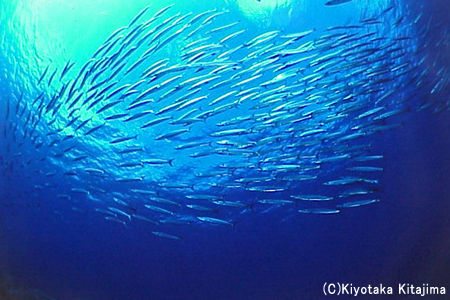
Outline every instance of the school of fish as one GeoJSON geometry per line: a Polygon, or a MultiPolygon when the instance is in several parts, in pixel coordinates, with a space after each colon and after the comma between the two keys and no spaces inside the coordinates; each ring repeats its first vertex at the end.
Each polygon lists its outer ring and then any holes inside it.
{"type": "MultiPolygon", "coordinates": [[[[423,20],[422,16],[406,16],[393,4],[354,24],[296,32],[268,31],[255,35],[245,29],[225,11],[219,10],[180,14],[172,4],[151,15],[146,7],[125,26],[114,31],[84,65],[78,66],[69,60],[61,70],[49,64],[34,79],[33,88],[13,93],[2,102],[0,134],[5,142],[0,145],[0,171],[6,182],[24,182],[25,197],[43,197],[63,202],[74,211],[98,215],[106,221],[128,226],[134,222],[148,223],[154,236],[177,240],[183,238],[172,231],[171,225],[206,225],[233,226],[248,214],[278,211],[281,216],[301,216],[305,214],[337,214],[345,210],[380,202],[382,192],[380,175],[383,170],[383,153],[373,153],[370,142],[374,136],[397,127],[407,113],[427,109],[436,113],[450,110],[448,66],[435,65],[426,50],[430,47],[448,47],[450,43],[449,31],[432,45],[416,42],[439,24],[423,20]],[[164,51],[180,55],[160,58],[164,51]],[[388,34],[379,28],[391,28],[388,34]]],[[[347,2],[333,0],[325,4],[331,6],[347,2]]]]}

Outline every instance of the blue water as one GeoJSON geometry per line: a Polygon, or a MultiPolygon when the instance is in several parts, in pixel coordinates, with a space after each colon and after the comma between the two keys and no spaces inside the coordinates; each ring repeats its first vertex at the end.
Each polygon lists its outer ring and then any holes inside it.
{"type": "MultiPolygon", "coordinates": [[[[287,34],[314,29],[314,33],[296,45],[325,36],[330,26],[352,26],[393,6],[376,27],[358,34],[370,33],[388,40],[403,49],[401,57],[388,56],[380,64],[368,61],[362,68],[386,71],[406,63],[412,70],[380,84],[369,80],[369,95],[362,93],[353,77],[344,78],[359,67],[350,67],[331,76],[346,83],[341,89],[353,89],[356,102],[364,108],[336,120],[328,117],[340,111],[341,98],[322,113],[323,105],[333,97],[333,84],[313,86],[312,92],[324,92],[328,97],[311,108],[312,116],[303,130],[323,128],[327,138],[306,137],[305,144],[295,144],[301,137],[280,138],[267,146],[258,144],[262,139],[278,134],[291,125],[282,124],[261,132],[255,124],[245,121],[232,128],[252,128],[246,135],[214,138],[215,124],[249,114],[251,104],[233,107],[218,117],[189,125],[161,125],[148,131],[139,128],[145,121],[105,121],[105,115],[95,113],[81,105],[80,121],[92,118],[83,132],[103,122],[107,125],[92,136],[81,135],[72,125],[55,135],[51,131],[65,126],[71,117],[67,106],[43,114],[35,131],[44,145],[38,147],[28,132],[31,127],[25,118],[38,110],[31,104],[42,91],[49,95],[46,104],[60,91],[62,80],[49,85],[37,82],[46,67],[50,70],[43,81],[47,82],[52,71],[58,69],[57,78],[69,59],[77,64],[64,80],[73,80],[81,68],[114,30],[129,23],[148,3],[142,0],[126,7],[118,1],[71,2],[63,0],[0,4],[2,22],[0,59],[1,75],[0,206],[0,296],[33,299],[31,295],[53,299],[321,299],[323,282],[349,282],[355,285],[376,284],[396,285],[401,282],[449,287],[450,207],[449,53],[450,37],[446,2],[435,0],[420,4],[409,1],[356,1],[328,8],[323,1],[208,1],[193,4],[177,3],[161,19],[192,12],[189,18],[208,9],[230,10],[225,19],[213,20],[210,28],[226,25],[236,20],[246,33],[226,43],[227,50],[246,43],[254,36],[274,30],[287,34]],[[377,203],[346,209],[341,187],[329,187],[323,183],[350,175],[347,168],[357,165],[352,159],[363,155],[383,155],[382,159],[371,165],[384,170],[365,176],[379,182],[369,196],[357,196],[356,200],[376,199],[377,203]],[[239,150],[241,155],[210,155],[194,158],[196,150],[178,151],[173,146],[195,141],[214,142],[227,138],[242,146],[257,144],[256,155],[239,150]],[[384,131],[371,130],[370,119],[360,115],[379,106],[403,111],[381,124],[396,126],[384,131]],[[173,212],[173,216],[144,209],[144,203],[156,204],[135,193],[135,189],[158,192],[158,197],[177,202],[180,206],[158,205],[173,212]],[[294,205],[262,205],[259,200],[284,200],[311,194],[332,197],[332,202],[317,203],[298,200],[294,205]],[[314,176],[312,180],[286,182],[283,178],[295,175],[284,167],[321,165],[318,170],[302,170],[301,176],[314,176]],[[145,148],[136,154],[121,156],[122,144],[110,144],[114,138],[139,136],[126,145],[145,148]],[[204,200],[190,200],[193,194],[239,202],[243,207],[223,207],[204,200]],[[238,164],[249,163],[255,167],[238,169],[223,176],[198,176],[223,169],[222,164],[238,164]],[[331,136],[348,134],[355,125],[369,129],[362,138],[345,142],[331,136]],[[174,160],[170,163],[134,168],[120,168],[119,164],[139,162],[148,159],[174,160]],[[177,138],[155,140],[159,135],[181,128],[190,128],[177,138]],[[132,217],[116,214],[111,222],[102,211],[116,207],[132,217]],[[231,186],[246,178],[263,178],[265,183],[231,186]],[[313,161],[346,154],[348,158],[327,164],[313,161]],[[77,139],[51,146],[54,137],[63,138],[73,134],[77,139]],[[281,192],[251,191],[247,187],[280,188],[281,192]],[[212,217],[227,222],[219,225],[203,221],[197,217],[212,217]],[[211,209],[206,212],[189,209],[184,206],[193,203],[211,209]],[[295,160],[269,162],[287,153],[296,156],[295,160]],[[340,213],[301,213],[310,209],[336,210],[340,213]],[[159,221],[159,226],[137,219],[136,215],[159,221]],[[170,234],[180,240],[155,236],[154,231],[170,234]],[[88,167],[103,170],[104,176],[85,171],[88,167]],[[131,178],[144,178],[132,184],[119,181],[131,178]],[[167,184],[188,185],[184,188],[168,188],[167,184]],[[81,155],[86,155],[88,160],[73,162],[81,155]],[[86,196],[73,188],[90,191],[86,196]],[[189,222],[173,226],[169,221],[189,222]],[[269,172],[263,171],[265,166],[276,169],[269,172]],[[401,85],[410,80],[416,85],[401,85]],[[388,98],[377,102],[387,92],[388,98]],[[394,40],[405,35],[410,38],[394,40]]],[[[181,48],[193,40],[174,39],[143,64],[146,69],[155,62],[168,57],[172,63],[182,63],[181,48]]],[[[210,100],[234,89],[230,84],[211,92],[203,87],[197,96],[207,93],[210,100]]],[[[172,2],[156,1],[145,19],[172,2]]],[[[288,86],[295,79],[313,74],[309,68],[282,82],[288,86]]],[[[178,94],[151,108],[157,112],[177,99],[178,94]]],[[[180,72],[184,80],[203,74],[203,70],[180,72]]],[[[136,83],[141,78],[133,73],[121,83],[136,83]]],[[[181,109],[168,115],[176,119],[189,110],[181,109]]],[[[368,57],[384,57],[383,47],[368,57]]],[[[267,81],[273,78],[269,72],[257,80],[267,81]]],[[[313,59],[333,52],[337,45],[313,59]]],[[[199,104],[196,114],[209,108],[199,104]]],[[[353,34],[355,30],[347,28],[341,34],[353,34]]],[[[241,59],[245,54],[236,54],[231,60],[241,59]]],[[[329,36],[323,43],[337,43],[329,36]]],[[[119,105],[114,113],[124,112],[119,105]]],[[[138,59],[131,55],[130,65],[138,59]]],[[[111,65],[104,73],[111,75],[111,65]]]]}

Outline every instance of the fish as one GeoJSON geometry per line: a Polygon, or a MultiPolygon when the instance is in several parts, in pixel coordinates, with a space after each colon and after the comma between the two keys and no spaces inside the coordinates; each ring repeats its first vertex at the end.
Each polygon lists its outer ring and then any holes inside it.
{"type": "Polygon", "coordinates": [[[175,235],[169,234],[162,232],[156,231],[152,231],[152,234],[156,236],[168,239],[175,240],[181,240],[181,237],[175,235]]]}
{"type": "Polygon", "coordinates": [[[334,198],[330,196],[320,195],[291,195],[291,198],[304,201],[330,201],[334,199],[334,198]]]}
{"type": "Polygon", "coordinates": [[[106,104],[97,111],[96,113],[99,114],[109,109],[110,109],[119,104],[123,102],[121,100],[117,100],[106,104]]]}
{"type": "Polygon", "coordinates": [[[143,163],[141,162],[137,162],[139,163],[123,163],[118,165],[119,168],[128,168],[143,167],[143,163]]]}
{"type": "Polygon", "coordinates": [[[237,129],[233,129],[220,131],[214,132],[209,135],[212,137],[221,137],[232,136],[241,135],[249,133],[249,130],[245,128],[241,128],[237,129]]]}
{"type": "Polygon", "coordinates": [[[378,172],[383,171],[383,168],[379,167],[365,166],[358,166],[354,167],[351,167],[347,169],[351,171],[366,172],[378,172]]]}
{"type": "MultiPolygon", "coordinates": [[[[425,15],[411,17],[396,7],[381,4],[376,13],[350,19],[348,23],[325,28],[307,28],[299,32],[262,30],[257,33],[226,11],[219,9],[181,14],[170,4],[149,17],[151,6],[145,6],[122,27],[113,32],[94,49],[91,57],[78,67],[73,60],[64,61],[59,68],[48,63],[29,74],[32,88],[18,83],[10,97],[2,96],[0,133],[6,142],[0,145],[0,168],[24,183],[35,174],[31,194],[45,189],[69,196],[70,206],[79,211],[77,197],[87,197],[96,212],[108,221],[125,225],[137,221],[149,226],[192,225],[234,225],[236,220],[248,213],[268,213],[275,209],[286,214],[336,214],[345,209],[374,203],[381,199],[384,156],[372,151],[371,137],[402,125],[403,118],[418,110],[445,111],[450,105],[440,98],[448,83],[446,67],[431,63],[425,54],[430,44],[418,45],[414,33],[427,34],[427,26],[421,26],[425,15]],[[68,186],[56,185],[54,181],[59,174],[64,176],[68,186]],[[392,29],[388,35],[379,33],[382,26],[392,29]],[[438,76],[430,76],[431,68],[438,76]]],[[[326,0],[325,6],[339,6],[352,0],[326,0]]],[[[162,230],[151,232],[157,236],[178,239],[162,230]]],[[[445,36],[439,38],[439,45],[445,44],[445,36]]]]}
{"type": "Polygon", "coordinates": [[[131,21],[128,26],[128,28],[131,28],[145,13],[149,10],[151,6],[149,5],[147,6],[140,11],[131,21]]]}
{"type": "Polygon", "coordinates": [[[163,204],[167,204],[171,205],[180,206],[180,204],[176,202],[163,198],[159,197],[151,197],[147,200],[154,202],[163,204]]]}
{"type": "Polygon", "coordinates": [[[214,28],[206,32],[206,34],[210,34],[219,32],[224,31],[240,23],[238,22],[240,21],[236,21],[226,25],[214,28]]]}
{"type": "Polygon", "coordinates": [[[187,149],[194,148],[206,145],[210,145],[212,143],[208,142],[191,142],[183,144],[182,144],[175,146],[175,149],[178,150],[182,150],[187,149]]]}
{"type": "Polygon", "coordinates": [[[216,211],[212,208],[206,207],[201,205],[193,204],[186,204],[186,208],[187,207],[194,210],[205,212],[213,212],[216,211]]]}
{"type": "Polygon", "coordinates": [[[104,219],[108,221],[110,221],[121,224],[125,226],[127,225],[126,222],[123,221],[115,217],[107,216],[105,216],[104,219]]]}
{"type": "Polygon", "coordinates": [[[169,120],[173,117],[165,116],[167,117],[162,117],[154,119],[141,126],[142,129],[144,129],[151,126],[156,125],[167,120],[169,120]]]}
{"type": "Polygon", "coordinates": [[[136,134],[135,136],[127,137],[122,137],[115,139],[111,141],[110,140],[110,144],[115,144],[122,143],[137,139],[138,136],[136,134]]]}
{"type": "Polygon", "coordinates": [[[114,207],[108,207],[108,210],[114,213],[118,213],[116,214],[123,216],[127,218],[131,221],[131,215],[121,210],[114,207]]]}
{"type": "Polygon", "coordinates": [[[291,205],[295,204],[295,201],[290,200],[278,199],[262,199],[257,201],[262,204],[277,205],[291,205]]]}
{"type": "Polygon", "coordinates": [[[153,225],[159,225],[159,222],[146,217],[138,214],[133,214],[133,219],[135,219],[139,220],[144,221],[153,225]]]}
{"type": "Polygon", "coordinates": [[[169,140],[182,134],[191,131],[187,128],[182,128],[184,129],[179,129],[168,132],[160,135],[155,138],[155,140],[169,140]]]}
{"type": "Polygon", "coordinates": [[[197,217],[197,219],[203,222],[215,224],[224,225],[229,225],[234,226],[234,224],[226,220],[219,219],[217,218],[207,217],[203,217],[199,216],[201,217],[197,217]]]}
{"type": "Polygon", "coordinates": [[[340,210],[336,209],[330,209],[322,208],[324,209],[316,208],[314,209],[304,209],[298,210],[299,213],[310,214],[321,214],[325,215],[336,214],[340,213],[340,210]]]}
{"type": "Polygon", "coordinates": [[[156,206],[148,204],[143,205],[148,209],[158,213],[168,214],[170,215],[174,215],[174,213],[173,212],[163,208],[156,206]]]}
{"type": "Polygon", "coordinates": [[[363,206],[379,202],[381,200],[377,199],[370,199],[368,200],[363,200],[348,202],[343,203],[338,205],[339,208],[350,208],[363,206]]]}
{"type": "Polygon", "coordinates": [[[46,75],[49,69],[50,65],[48,65],[42,73],[39,79],[38,80],[37,84],[39,85],[42,81],[46,75]]]}
{"type": "Polygon", "coordinates": [[[224,44],[227,41],[239,35],[244,33],[245,32],[247,31],[244,29],[242,30],[240,30],[228,35],[228,36],[225,37],[220,40],[220,44],[224,44]]]}
{"type": "Polygon", "coordinates": [[[156,165],[160,165],[169,164],[167,165],[173,166],[173,160],[175,159],[159,159],[153,158],[155,159],[146,159],[142,161],[143,164],[156,165]]]}
{"type": "Polygon", "coordinates": [[[70,63],[72,62],[68,61],[65,66],[61,73],[60,78],[61,81],[62,79],[69,71],[75,64],[76,63],[70,63]]]}
{"type": "Polygon", "coordinates": [[[105,126],[105,124],[101,124],[99,125],[91,128],[83,135],[87,136],[92,134],[100,129],[105,126]]]}
{"type": "Polygon", "coordinates": [[[142,111],[133,115],[132,115],[124,120],[122,121],[124,122],[128,122],[132,121],[137,120],[144,117],[154,113],[152,110],[148,110],[146,111],[142,111]]]}

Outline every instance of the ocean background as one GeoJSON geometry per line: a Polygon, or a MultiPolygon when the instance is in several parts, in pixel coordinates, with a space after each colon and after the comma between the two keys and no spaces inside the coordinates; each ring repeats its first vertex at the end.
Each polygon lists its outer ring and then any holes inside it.
{"type": "MultiPolygon", "coordinates": [[[[56,159],[50,164],[36,161],[36,150],[7,135],[0,138],[0,295],[14,299],[303,299],[321,299],[323,282],[347,282],[355,285],[411,283],[450,286],[450,254],[450,145],[449,82],[449,2],[444,0],[418,1],[357,1],[335,6],[325,6],[325,1],[292,0],[154,1],[83,0],[79,1],[61,0],[9,1],[0,1],[0,101],[17,102],[22,91],[25,104],[36,99],[27,94],[48,64],[61,70],[69,60],[83,66],[114,30],[128,24],[133,17],[149,4],[152,13],[175,2],[172,13],[198,13],[212,9],[230,11],[226,21],[239,20],[251,37],[273,29],[289,33],[352,24],[391,5],[397,6],[406,19],[421,15],[414,40],[424,51],[432,83],[446,77],[438,93],[420,94],[408,108],[408,112],[396,117],[398,127],[369,135],[370,153],[382,154],[379,203],[345,210],[337,214],[303,214],[290,210],[257,210],[239,214],[233,226],[195,224],[172,226],[170,233],[183,238],[176,240],[155,237],[150,224],[134,222],[125,225],[109,222],[91,210],[99,203],[109,201],[107,194],[92,201],[75,197],[70,201],[57,198],[50,186],[69,186],[72,182],[59,175],[41,179],[40,168],[48,172],[65,168],[65,161],[56,159]],[[431,28],[423,35],[418,33],[427,26],[431,28]],[[16,165],[6,163],[12,156],[16,165]],[[434,103],[428,108],[422,103],[434,103]]],[[[100,182],[101,189],[127,195],[129,187],[100,182]]],[[[320,195],[322,184],[307,182],[305,189],[320,195]]],[[[158,60],[171,55],[180,56],[175,48],[168,47],[158,60]]],[[[102,156],[103,144],[83,145],[102,156]]],[[[248,194],[237,191],[229,197],[246,202],[248,194]]],[[[337,167],[326,172],[335,178],[344,175],[344,171],[337,167]]],[[[406,51],[407,60],[413,63],[421,58],[412,51],[406,51]]],[[[2,129],[13,130],[5,125],[5,107],[0,105],[2,129]]],[[[384,36],[395,35],[394,28],[381,26],[384,36]]],[[[166,166],[153,175],[156,182],[170,167],[166,166]]],[[[105,160],[104,168],[113,173],[114,164],[105,160]]],[[[95,176],[81,180],[97,182],[95,176]]],[[[225,214],[232,220],[232,212],[225,214]]]]}

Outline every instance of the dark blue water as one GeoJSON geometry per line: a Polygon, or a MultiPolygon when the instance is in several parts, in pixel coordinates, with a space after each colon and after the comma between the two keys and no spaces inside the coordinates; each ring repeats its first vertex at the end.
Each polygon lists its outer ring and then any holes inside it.
{"type": "MultiPolygon", "coordinates": [[[[384,157],[377,165],[384,169],[375,176],[380,182],[376,196],[381,201],[376,204],[346,209],[337,214],[306,214],[297,212],[304,205],[267,210],[257,207],[236,212],[226,208],[213,215],[233,222],[233,226],[223,225],[207,225],[197,221],[194,225],[170,225],[159,227],[133,220],[125,225],[107,221],[93,209],[111,205],[113,195],[136,204],[130,189],[141,186],[120,185],[109,179],[102,181],[93,175],[76,181],[60,175],[73,167],[62,158],[39,163],[42,153],[10,135],[2,135],[0,156],[2,164],[0,231],[0,295],[20,294],[19,299],[32,299],[30,294],[45,295],[53,299],[321,299],[323,282],[343,282],[357,285],[382,284],[395,286],[399,283],[425,284],[449,287],[450,207],[450,116],[445,105],[449,98],[448,78],[435,95],[428,92],[442,76],[447,76],[449,58],[441,36],[448,36],[448,20],[440,14],[448,5],[440,1],[432,1],[424,7],[404,6],[413,17],[423,11],[423,27],[430,16],[436,25],[425,37],[417,33],[417,44],[424,45],[425,68],[428,75],[414,92],[406,112],[389,120],[388,124],[400,124],[393,129],[374,133],[364,138],[370,155],[380,154],[384,157]],[[60,199],[55,195],[68,192],[71,187],[101,187],[105,192],[95,200],[74,195],[71,200],[60,199]],[[158,238],[151,233],[156,230],[180,236],[181,240],[158,238]],[[44,176],[48,171],[57,171],[55,176],[44,176]],[[431,103],[430,107],[419,109],[425,104],[431,103]],[[35,188],[36,184],[45,188],[35,188]]],[[[35,73],[21,76],[27,69],[15,71],[9,60],[3,58],[2,101],[8,98],[17,103],[17,88],[34,81],[35,73]]],[[[289,197],[291,191],[319,194],[326,190],[321,182],[348,175],[343,167],[338,163],[319,173],[318,180],[294,186],[279,197],[289,197]]],[[[77,144],[93,156],[103,156],[101,150],[110,147],[107,139],[119,126],[106,132],[92,143],[83,140],[77,144]]],[[[224,191],[227,200],[252,204],[261,197],[270,199],[275,196],[255,195],[243,190],[224,191]]],[[[296,29],[306,29],[292,24],[301,12],[295,10],[288,25],[280,21],[285,10],[280,10],[271,25],[296,29]]],[[[206,170],[215,163],[206,159],[186,172],[185,177],[171,177],[172,183],[190,176],[189,172],[206,170]]],[[[340,123],[330,124],[327,130],[361,124],[354,114],[340,123]]],[[[171,169],[166,165],[154,174],[156,183],[147,186],[158,188],[158,179],[171,169]]],[[[408,49],[405,60],[414,62],[423,56],[414,54],[414,45],[408,49]]],[[[175,165],[181,173],[186,166],[176,160],[191,162],[188,157],[175,157],[175,165]]],[[[113,168],[114,158],[96,161],[103,168],[113,168]]],[[[102,35],[92,42],[94,52],[105,39],[102,35]]],[[[248,21],[257,33],[264,32],[257,21],[248,21]]],[[[394,96],[411,95],[411,89],[396,90],[394,96]]],[[[179,202],[181,192],[177,191],[165,196],[179,202]]],[[[139,7],[124,18],[125,22],[143,7],[139,7]]],[[[2,57],[15,51],[4,47],[2,57]]],[[[223,119],[235,117],[236,111],[231,111],[223,119]]],[[[125,132],[135,132],[136,127],[129,125],[125,132]]],[[[396,85],[387,82],[383,87],[389,89],[396,85]]],[[[123,179],[124,174],[118,169],[116,176],[123,179]]],[[[395,98],[385,104],[397,105],[395,98]]],[[[35,98],[24,96],[28,103],[35,98]]],[[[6,115],[2,107],[0,117],[6,115]]],[[[398,6],[405,2],[393,1],[398,6]]],[[[65,56],[53,60],[66,60],[65,56]]]]}
{"type": "Polygon", "coordinates": [[[232,229],[224,228],[207,228],[186,232],[186,240],[178,242],[151,239],[145,228],[137,228],[131,231],[93,220],[79,220],[78,224],[68,224],[38,214],[33,217],[19,215],[2,218],[3,237],[2,241],[3,264],[24,284],[37,287],[60,299],[313,299],[321,297],[321,285],[326,281],[342,281],[357,284],[382,283],[395,285],[399,282],[448,284],[450,229],[448,218],[449,206],[449,129],[442,126],[449,121],[448,116],[430,116],[424,113],[407,120],[405,127],[378,138],[380,146],[386,149],[387,160],[396,164],[387,165],[383,177],[385,198],[382,205],[357,209],[338,216],[307,216],[282,223],[269,217],[261,218],[252,223],[232,229]]]}

